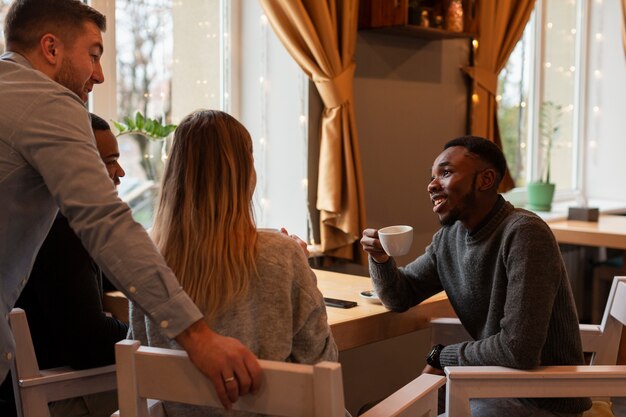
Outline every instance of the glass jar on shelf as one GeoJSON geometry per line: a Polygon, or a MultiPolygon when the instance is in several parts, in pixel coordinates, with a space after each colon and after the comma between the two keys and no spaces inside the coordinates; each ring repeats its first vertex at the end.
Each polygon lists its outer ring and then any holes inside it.
{"type": "Polygon", "coordinates": [[[445,25],[445,29],[452,32],[463,32],[463,8],[461,0],[451,0],[446,12],[445,25]]]}

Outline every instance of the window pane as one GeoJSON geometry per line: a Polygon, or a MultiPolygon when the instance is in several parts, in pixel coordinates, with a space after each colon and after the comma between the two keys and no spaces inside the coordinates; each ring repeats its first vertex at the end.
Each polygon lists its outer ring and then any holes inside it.
{"type": "MultiPolygon", "coordinates": [[[[118,121],[128,116],[133,117],[137,111],[148,117],[160,120],[164,123],[178,123],[185,115],[198,108],[220,108],[220,69],[220,16],[219,0],[189,0],[185,2],[168,0],[116,0],[116,41],[118,121]]],[[[162,171],[167,149],[163,141],[152,141],[140,135],[125,135],[119,139],[123,165],[127,174],[120,188],[120,194],[129,202],[138,221],[147,226],[151,225],[159,178],[162,171]]]]}
{"type": "Polygon", "coordinates": [[[3,26],[4,20],[11,0],[0,0],[0,53],[3,53],[5,50],[5,44],[3,26]]]}
{"type": "Polygon", "coordinates": [[[580,137],[578,133],[579,125],[576,117],[581,85],[577,69],[581,47],[582,31],[579,25],[580,1],[543,0],[538,2],[524,33],[499,76],[498,102],[498,119],[504,151],[516,186],[521,187],[532,181],[540,180],[555,183],[558,192],[564,195],[577,190],[578,156],[580,137]]]}
{"type": "MultiPolygon", "coordinates": [[[[544,59],[542,71],[543,79],[543,92],[539,119],[542,142],[552,141],[552,152],[550,152],[550,180],[558,185],[558,189],[572,189],[575,185],[572,180],[572,175],[574,168],[575,142],[578,138],[574,130],[575,98],[577,82],[576,72],[577,58],[576,38],[579,31],[577,24],[577,6],[575,1],[547,1],[544,23],[544,59]]],[[[543,167],[544,173],[547,167],[543,167]]]]}
{"type": "Polygon", "coordinates": [[[527,157],[531,139],[528,127],[529,91],[532,57],[534,53],[532,44],[533,18],[527,27],[522,37],[512,53],[506,66],[499,74],[498,93],[496,99],[498,103],[498,120],[503,147],[511,175],[517,187],[525,187],[529,166],[527,157]]]}

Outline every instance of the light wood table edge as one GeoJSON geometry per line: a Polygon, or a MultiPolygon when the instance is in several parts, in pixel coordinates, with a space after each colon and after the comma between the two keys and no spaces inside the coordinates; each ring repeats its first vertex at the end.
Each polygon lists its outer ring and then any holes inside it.
{"type": "Polygon", "coordinates": [[[332,324],[331,329],[339,351],[342,351],[385,340],[428,328],[432,319],[440,317],[457,317],[444,293],[440,293],[424,301],[405,312],[400,313],[389,311],[380,314],[332,324]]]}

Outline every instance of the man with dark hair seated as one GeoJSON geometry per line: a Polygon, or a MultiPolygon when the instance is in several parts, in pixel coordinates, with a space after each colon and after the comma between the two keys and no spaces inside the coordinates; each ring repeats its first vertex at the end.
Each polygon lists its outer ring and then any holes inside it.
{"type": "MultiPolygon", "coordinates": [[[[521,369],[550,365],[580,365],[584,364],[577,314],[567,274],[555,238],[547,224],[534,213],[514,207],[498,193],[498,187],[506,171],[506,162],[501,150],[494,143],[479,137],[467,136],[449,141],[434,162],[427,190],[442,227],[434,236],[425,253],[404,267],[398,267],[395,260],[384,252],[375,229],[364,229],[361,244],[369,256],[370,274],[379,297],[387,307],[394,311],[404,311],[444,289],[464,327],[474,340],[447,346],[435,345],[428,356],[425,372],[441,374],[446,366],[503,366],[521,369]]],[[[472,417],[508,416],[561,417],[579,416],[592,405],[589,398],[551,398],[515,399],[476,399],[471,401],[472,417]]]]}
{"type": "MultiPolygon", "coordinates": [[[[38,362],[41,369],[65,366],[82,369],[108,365],[115,363],[114,344],[126,337],[128,325],[105,314],[102,304],[102,271],[89,255],[78,237],[70,227],[67,219],[59,213],[37,255],[30,277],[15,306],[25,309],[38,362]]],[[[54,402],[50,406],[52,416],[108,416],[117,409],[116,392],[110,392],[54,402]]],[[[119,151],[117,141],[105,120],[92,114],[91,119],[98,151],[113,183],[117,186],[125,173],[118,161],[119,151]]],[[[3,399],[9,403],[13,400],[10,374],[2,386],[3,399]]],[[[1,416],[10,415],[8,411],[1,416]]]]}

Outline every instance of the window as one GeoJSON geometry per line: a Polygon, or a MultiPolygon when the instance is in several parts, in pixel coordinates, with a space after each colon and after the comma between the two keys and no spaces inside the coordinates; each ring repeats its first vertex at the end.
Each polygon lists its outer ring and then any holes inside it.
{"type": "MultiPolygon", "coordinates": [[[[213,108],[225,110],[240,120],[250,132],[253,140],[257,187],[254,198],[255,214],[258,227],[287,227],[290,232],[304,237],[308,236],[307,207],[307,79],[274,34],[257,2],[242,6],[239,1],[201,0],[178,1],[174,0],[93,0],[92,5],[107,15],[109,28],[105,36],[105,83],[95,88],[92,107],[96,114],[104,113],[107,119],[121,120],[139,110],[145,115],[175,124],[192,111],[199,108],[213,108]],[[117,45],[112,53],[111,44],[117,45]]],[[[155,200],[158,192],[158,179],[150,172],[162,169],[162,143],[150,143],[144,139],[121,136],[119,140],[122,157],[121,161],[127,173],[120,187],[120,194],[130,205],[137,220],[147,227],[151,225],[155,200]]]]}
{"type": "Polygon", "coordinates": [[[559,1],[553,0],[539,0],[523,36],[513,52],[504,70],[500,73],[498,95],[499,107],[498,114],[504,151],[516,186],[521,187],[532,181],[549,176],[551,182],[555,182],[559,198],[573,197],[581,192],[581,170],[580,155],[582,150],[584,117],[580,117],[584,110],[585,63],[583,53],[587,30],[584,24],[584,0],[559,1]]]}
{"type": "MultiPolygon", "coordinates": [[[[0,29],[3,29],[3,23],[10,4],[11,0],[0,0],[0,29]]],[[[3,53],[5,51],[5,47],[4,34],[3,30],[0,30],[0,53],[3,53]]]]}
{"type": "MultiPolygon", "coordinates": [[[[197,0],[184,2],[171,0],[117,0],[113,2],[93,1],[93,6],[104,12],[108,17],[108,29],[105,41],[105,58],[113,62],[108,65],[110,72],[105,71],[107,82],[102,86],[97,87],[94,93],[93,111],[98,114],[104,113],[108,119],[122,121],[127,117],[133,117],[139,110],[144,116],[159,120],[163,123],[178,123],[185,115],[198,108],[227,109],[227,94],[225,90],[223,61],[221,57],[223,42],[222,30],[225,25],[220,0],[197,0]],[[104,107],[111,103],[116,103],[115,107],[104,107]]],[[[119,188],[120,195],[129,203],[137,220],[147,227],[151,227],[160,177],[167,157],[168,141],[152,141],[140,135],[123,135],[118,138],[121,154],[120,161],[126,171],[126,176],[119,188]]]]}

